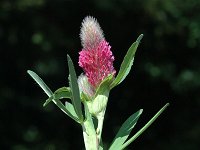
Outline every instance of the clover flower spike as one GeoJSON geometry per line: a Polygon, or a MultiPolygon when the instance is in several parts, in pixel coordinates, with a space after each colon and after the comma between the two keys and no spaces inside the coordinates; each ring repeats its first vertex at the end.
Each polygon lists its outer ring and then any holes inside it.
{"type": "Polygon", "coordinates": [[[97,20],[92,17],[88,16],[83,21],[81,29],[80,37],[83,48],[79,53],[79,66],[82,67],[87,77],[89,82],[94,89],[95,89],[100,85],[101,81],[105,79],[109,74],[111,74],[115,75],[116,72],[113,66],[114,57],[111,50],[110,51],[111,47],[109,44],[105,39],[102,31],[97,20]]]}

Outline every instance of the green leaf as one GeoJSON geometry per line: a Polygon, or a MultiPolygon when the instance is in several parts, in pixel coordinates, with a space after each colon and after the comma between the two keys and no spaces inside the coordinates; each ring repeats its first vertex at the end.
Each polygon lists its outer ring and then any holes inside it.
{"type": "Polygon", "coordinates": [[[134,127],[136,125],[137,121],[142,113],[143,110],[141,109],[135,113],[128,118],[123,124],[119,130],[110,147],[109,150],[121,150],[122,148],[123,143],[125,142],[129,135],[131,131],[134,127]]]}
{"type": "Polygon", "coordinates": [[[91,101],[92,100],[91,97],[90,97],[83,92],[81,92],[80,96],[81,94],[81,99],[83,102],[86,101],[91,101]]]}
{"type": "Polygon", "coordinates": [[[107,76],[101,83],[98,87],[95,93],[95,97],[100,94],[104,94],[105,92],[109,92],[110,88],[111,87],[109,87],[113,79],[113,74],[111,74],[107,76]]]}
{"type": "Polygon", "coordinates": [[[153,123],[161,114],[169,105],[169,103],[168,103],[160,109],[153,117],[146,125],[142,128],[132,137],[127,141],[125,141],[127,142],[123,144],[122,149],[126,148],[129,144],[130,144],[138,137],[153,123]]]}
{"type": "Polygon", "coordinates": [[[78,117],[72,104],[66,101],[65,104],[66,109],[76,118],[78,118],[78,117]]]}
{"type": "Polygon", "coordinates": [[[27,72],[36,82],[43,90],[49,97],[52,95],[53,95],[53,93],[50,89],[38,75],[34,72],[30,70],[27,70],[27,72]]]}
{"type": "MultiPolygon", "coordinates": [[[[54,103],[66,114],[74,120],[79,123],[81,123],[79,120],[76,116],[77,115],[71,114],[74,112],[71,113],[70,111],[72,110],[67,110],[69,109],[65,107],[67,106],[64,106],[62,102],[58,99],[53,99],[54,103]]],[[[70,106],[69,105],[69,107],[70,107],[70,106]]]]}
{"type": "Polygon", "coordinates": [[[137,39],[136,42],[134,42],[128,50],[127,54],[126,54],[120,67],[120,68],[119,72],[117,76],[111,85],[111,89],[121,83],[126,77],[129,73],[133,64],[135,55],[135,53],[139,44],[141,39],[142,39],[143,35],[142,33],[137,39]]]}
{"type": "Polygon", "coordinates": [[[44,82],[35,72],[29,70],[27,71],[29,75],[33,78],[44,91],[49,97],[49,99],[44,103],[45,107],[50,101],[52,101],[66,114],[77,122],[80,123],[78,119],[79,118],[77,118],[71,114],[71,113],[62,103],[59,99],[64,98],[69,98],[69,88],[64,87],[59,89],[55,92],[53,93],[50,89],[44,82]]]}
{"type": "Polygon", "coordinates": [[[72,97],[72,103],[74,107],[75,111],[77,115],[80,120],[80,122],[83,121],[83,117],[81,103],[79,88],[78,86],[76,73],[74,67],[73,63],[69,55],[67,55],[68,64],[69,72],[69,84],[71,89],[72,97]]]}
{"type": "Polygon", "coordinates": [[[70,98],[71,100],[71,91],[69,87],[63,87],[58,89],[51,95],[53,96],[49,97],[43,105],[44,106],[46,106],[49,102],[53,101],[62,111],[74,120],[79,123],[80,123],[78,118],[75,112],[72,104],[68,102],[64,103],[66,104],[66,106],[62,105],[64,104],[59,100],[65,98],[70,98]]]}
{"type": "Polygon", "coordinates": [[[92,117],[90,111],[89,113],[89,109],[88,106],[86,102],[83,102],[84,106],[85,114],[85,120],[92,120],[92,117]]]}
{"type": "Polygon", "coordinates": [[[71,100],[71,91],[69,87],[62,87],[58,89],[57,89],[51,97],[49,97],[43,105],[44,107],[48,104],[54,99],[55,99],[70,98],[71,100]]]}
{"type": "MultiPolygon", "coordinates": [[[[103,150],[103,146],[100,142],[99,149],[97,150],[103,150]]],[[[102,140],[101,139],[101,141],[102,141],[102,140]]]]}

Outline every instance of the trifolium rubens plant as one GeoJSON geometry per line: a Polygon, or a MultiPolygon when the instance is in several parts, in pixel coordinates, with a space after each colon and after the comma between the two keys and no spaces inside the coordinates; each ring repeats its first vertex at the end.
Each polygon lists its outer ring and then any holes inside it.
{"type": "MultiPolygon", "coordinates": [[[[67,55],[68,66],[69,70],[69,78],[68,76],[69,83],[69,87],[62,87],[53,92],[50,89],[38,75],[32,71],[28,70],[28,74],[34,79],[49,97],[42,106],[46,106],[52,101],[56,105],[67,115],[81,126],[83,132],[83,136],[86,150],[104,150],[103,142],[101,137],[102,133],[104,119],[110,91],[116,86],[120,84],[126,77],[129,73],[133,64],[135,53],[141,40],[143,36],[142,33],[128,50],[123,60],[119,71],[117,72],[113,66],[114,58],[111,47],[105,38],[102,30],[99,24],[96,19],[90,16],[84,18],[81,26],[80,35],[82,49],[79,53],[79,60],[78,65],[83,69],[83,73],[77,77],[74,67],[73,63],[69,55],[67,55]],[[65,103],[60,99],[66,99],[65,103]],[[97,126],[94,122],[95,119],[97,122],[97,126]]],[[[169,104],[167,103],[164,107],[159,110],[151,120],[134,135],[128,139],[130,133],[133,128],[136,124],[139,118],[143,111],[142,109],[131,115],[122,125],[109,147],[109,150],[120,150],[124,149],[146,130],[155,120],[166,108],[169,104]]]]}

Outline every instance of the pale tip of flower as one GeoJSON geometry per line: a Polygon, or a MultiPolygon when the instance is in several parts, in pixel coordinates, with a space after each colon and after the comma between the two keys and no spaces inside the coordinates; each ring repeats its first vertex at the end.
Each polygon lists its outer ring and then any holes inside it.
{"type": "Polygon", "coordinates": [[[84,92],[87,96],[92,97],[94,95],[94,91],[89,82],[88,83],[88,79],[86,75],[82,74],[78,77],[78,84],[80,92],[80,93],[84,92]]]}
{"type": "Polygon", "coordinates": [[[83,49],[87,50],[94,49],[104,38],[103,32],[99,24],[95,18],[90,16],[88,16],[84,18],[82,24],[80,32],[81,43],[83,47],[83,49]]]}

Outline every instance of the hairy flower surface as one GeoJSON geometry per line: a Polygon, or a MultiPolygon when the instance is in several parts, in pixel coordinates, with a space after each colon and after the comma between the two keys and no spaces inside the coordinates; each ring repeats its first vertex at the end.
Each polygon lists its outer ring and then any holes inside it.
{"type": "Polygon", "coordinates": [[[94,94],[94,90],[88,82],[88,79],[85,75],[81,74],[78,78],[78,82],[80,93],[83,92],[86,94],[88,95],[86,96],[92,97],[94,94]]]}
{"type": "Polygon", "coordinates": [[[85,50],[89,50],[93,49],[98,46],[98,45],[104,38],[103,32],[99,24],[96,19],[90,16],[88,16],[83,20],[81,29],[80,33],[81,43],[83,47],[85,50]]]}
{"type": "Polygon", "coordinates": [[[105,39],[103,35],[103,32],[100,27],[97,21],[97,20],[92,17],[86,17],[83,21],[80,35],[83,48],[79,53],[79,66],[82,67],[87,77],[89,82],[94,89],[98,87],[102,80],[103,80],[110,74],[115,74],[115,70],[113,66],[114,57],[111,51],[111,47],[107,41],[105,39]]]}

